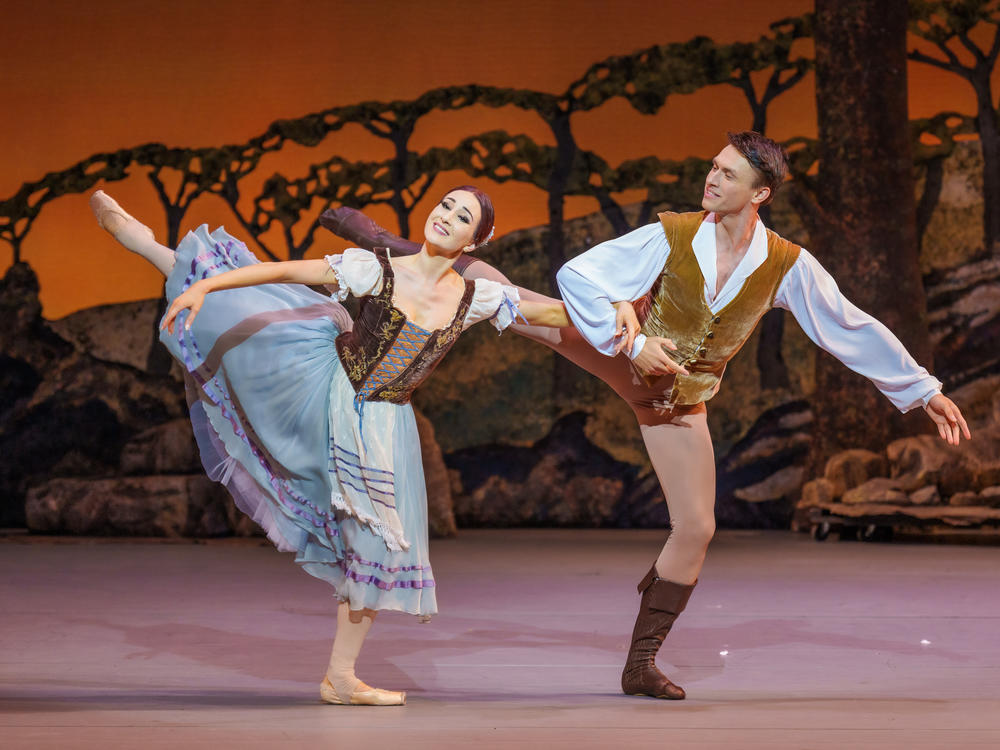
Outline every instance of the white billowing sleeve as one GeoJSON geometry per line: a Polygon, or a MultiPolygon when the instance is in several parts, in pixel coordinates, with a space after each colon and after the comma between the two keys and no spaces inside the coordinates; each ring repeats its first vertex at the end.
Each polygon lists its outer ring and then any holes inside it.
{"type": "Polygon", "coordinates": [[[382,268],[376,256],[369,251],[359,248],[349,248],[341,254],[329,255],[324,257],[337,279],[337,287],[327,286],[336,299],[343,301],[350,295],[361,297],[375,294],[381,289],[382,275],[382,268]]]}
{"type": "MultiPolygon", "coordinates": [[[[620,237],[600,244],[567,262],[557,273],[557,282],[570,318],[583,337],[601,353],[613,357],[616,335],[614,302],[638,299],[650,289],[661,272],[671,250],[661,224],[657,222],[640,228],[620,237]]],[[[640,333],[636,337],[629,356],[633,358],[642,350],[646,337],[640,333]]]]}
{"type": "Polygon", "coordinates": [[[941,389],[942,383],[919,365],[890,330],[872,316],[860,310],[843,296],[833,278],[809,252],[802,250],[797,260],[780,284],[774,305],[790,311],[809,338],[852,370],[867,378],[903,413],[925,404],[941,389]]]}
{"type": "Polygon", "coordinates": [[[487,319],[502,333],[519,315],[520,296],[517,287],[505,285],[493,280],[478,277],[475,281],[475,291],[463,324],[463,330],[482,320],[487,319]]]}

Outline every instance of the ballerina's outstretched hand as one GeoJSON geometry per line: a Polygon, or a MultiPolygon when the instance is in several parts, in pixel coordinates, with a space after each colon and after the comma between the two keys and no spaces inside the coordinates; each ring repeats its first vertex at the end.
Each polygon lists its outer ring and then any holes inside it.
{"type": "Polygon", "coordinates": [[[209,290],[201,286],[203,282],[199,281],[193,284],[186,290],[176,297],[159,325],[161,330],[165,329],[174,334],[174,324],[179,314],[185,310],[189,311],[184,322],[184,330],[189,330],[195,318],[203,305],[205,297],[209,290]]]}

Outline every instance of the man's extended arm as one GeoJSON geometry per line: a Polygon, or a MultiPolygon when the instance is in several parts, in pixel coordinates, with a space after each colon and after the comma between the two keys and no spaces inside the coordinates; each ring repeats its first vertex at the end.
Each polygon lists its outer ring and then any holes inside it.
{"type": "Polygon", "coordinates": [[[873,317],[857,308],[842,294],[833,278],[810,253],[802,249],[799,257],[782,282],[775,299],[775,306],[789,310],[810,339],[851,369],[867,378],[902,412],[926,405],[941,388],[941,382],[918,364],[889,329],[873,317]]]}
{"type": "Polygon", "coordinates": [[[851,369],[866,377],[899,409],[904,412],[922,405],[943,439],[953,445],[958,445],[961,436],[971,437],[969,428],[957,405],[941,393],[941,383],[916,362],[899,341],[883,324],[857,308],[843,296],[833,279],[812,255],[804,250],[783,281],[775,298],[775,306],[790,310],[802,328],[812,340],[851,369]]]}

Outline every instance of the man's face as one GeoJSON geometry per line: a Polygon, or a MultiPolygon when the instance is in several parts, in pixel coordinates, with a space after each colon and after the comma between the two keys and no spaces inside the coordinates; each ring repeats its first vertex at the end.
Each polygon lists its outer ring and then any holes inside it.
{"type": "Polygon", "coordinates": [[[754,187],[757,177],[755,170],[736,148],[728,144],[713,160],[711,168],[706,178],[702,206],[706,210],[719,214],[738,213],[753,201],[760,202],[770,193],[767,187],[754,187]]]}

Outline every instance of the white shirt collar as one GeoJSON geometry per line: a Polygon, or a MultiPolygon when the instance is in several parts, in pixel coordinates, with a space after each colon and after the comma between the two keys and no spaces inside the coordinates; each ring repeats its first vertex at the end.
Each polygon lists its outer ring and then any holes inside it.
{"type": "Polygon", "coordinates": [[[714,214],[709,213],[699,227],[692,241],[692,247],[705,282],[704,294],[706,302],[712,311],[716,312],[734,299],[746,280],[767,259],[767,245],[766,230],[761,220],[757,219],[752,239],[746,253],[722,289],[715,295],[717,276],[717,254],[715,228],[716,224],[714,214]]]}

